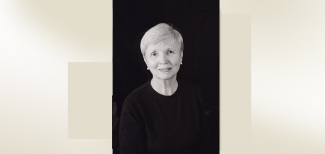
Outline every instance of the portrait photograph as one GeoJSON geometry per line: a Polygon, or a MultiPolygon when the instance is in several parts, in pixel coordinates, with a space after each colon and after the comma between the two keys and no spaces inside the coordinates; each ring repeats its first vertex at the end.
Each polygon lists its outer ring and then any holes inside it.
{"type": "Polygon", "coordinates": [[[325,1],[292,0],[282,1],[266,0],[262,1],[224,0],[90,0],[85,1],[67,0],[56,1],[26,0],[0,0],[0,154],[325,154],[325,111],[325,44],[325,1]]]}
{"type": "Polygon", "coordinates": [[[219,1],[159,1],[147,1],[113,0],[113,129],[113,154],[210,154],[219,153],[219,14],[219,1]]]}

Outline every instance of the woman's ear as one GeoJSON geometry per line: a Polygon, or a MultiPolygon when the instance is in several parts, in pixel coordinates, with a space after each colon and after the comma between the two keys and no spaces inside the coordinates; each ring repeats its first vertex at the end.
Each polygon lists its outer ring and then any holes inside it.
{"type": "Polygon", "coordinates": [[[143,58],[148,68],[147,62],[144,54],[143,57],[143,58]]]}
{"type": "Polygon", "coordinates": [[[181,52],[181,64],[182,62],[183,56],[183,52],[181,52]]]}

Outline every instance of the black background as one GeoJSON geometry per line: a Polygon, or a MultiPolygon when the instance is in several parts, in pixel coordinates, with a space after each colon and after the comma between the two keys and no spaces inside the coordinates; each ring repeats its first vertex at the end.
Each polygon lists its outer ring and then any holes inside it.
{"type": "MultiPolygon", "coordinates": [[[[144,0],[140,1],[134,0],[113,0],[113,95],[113,102],[116,102],[118,115],[120,114],[122,104],[127,95],[153,77],[147,69],[140,50],[140,41],[146,31],[159,23],[165,23],[170,24],[178,29],[183,36],[184,44],[184,53],[182,64],[176,78],[187,80],[200,86],[203,91],[206,103],[209,108],[213,108],[219,111],[219,1],[207,0],[199,0],[195,1],[183,0],[176,1],[168,0],[144,0]]],[[[215,146],[215,151],[219,148],[218,133],[214,142],[215,146]]],[[[214,122],[219,126],[218,119],[214,122]]],[[[214,132],[219,132],[219,129],[214,132]]],[[[220,127],[214,127],[217,129],[220,127]]]]}

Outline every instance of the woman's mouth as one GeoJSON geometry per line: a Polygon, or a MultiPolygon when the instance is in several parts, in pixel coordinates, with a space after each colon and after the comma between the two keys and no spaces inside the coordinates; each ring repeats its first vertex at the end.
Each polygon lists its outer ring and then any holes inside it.
{"type": "Polygon", "coordinates": [[[170,68],[162,68],[157,70],[164,72],[168,72],[172,69],[170,68]]]}

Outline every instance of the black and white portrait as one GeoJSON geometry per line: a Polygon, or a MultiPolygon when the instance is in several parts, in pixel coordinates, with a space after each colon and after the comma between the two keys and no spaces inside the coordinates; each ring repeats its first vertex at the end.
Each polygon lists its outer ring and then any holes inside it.
{"type": "Polygon", "coordinates": [[[181,154],[217,153],[219,149],[219,35],[219,10],[218,1],[147,1],[113,0],[113,146],[114,154],[181,154]]]}

